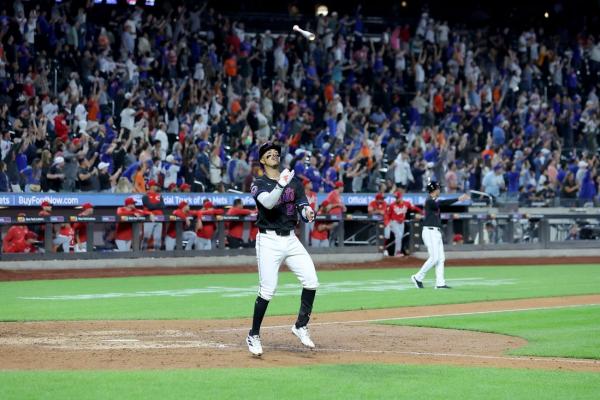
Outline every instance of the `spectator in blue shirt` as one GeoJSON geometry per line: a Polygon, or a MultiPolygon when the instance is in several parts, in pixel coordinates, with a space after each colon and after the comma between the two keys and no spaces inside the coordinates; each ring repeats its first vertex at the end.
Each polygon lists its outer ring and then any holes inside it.
{"type": "Polygon", "coordinates": [[[312,185],[313,191],[317,193],[320,192],[322,181],[322,179],[317,165],[318,161],[315,155],[310,157],[310,166],[306,169],[305,176],[307,178],[311,181],[312,185]]]}
{"type": "Polygon", "coordinates": [[[503,146],[505,143],[506,138],[506,134],[505,129],[507,129],[509,125],[509,122],[505,120],[504,119],[501,123],[493,128],[492,135],[494,146],[503,146]]]}

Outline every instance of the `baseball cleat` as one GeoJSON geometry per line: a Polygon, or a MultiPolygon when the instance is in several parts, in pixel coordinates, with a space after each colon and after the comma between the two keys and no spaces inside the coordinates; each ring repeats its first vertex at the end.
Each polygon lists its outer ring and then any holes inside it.
{"type": "Polygon", "coordinates": [[[436,286],[435,289],[450,289],[452,288],[446,285],[441,285],[443,286],[436,286]]]}
{"type": "Polygon", "coordinates": [[[311,339],[309,333],[308,329],[306,326],[298,328],[297,329],[295,325],[293,325],[291,330],[294,335],[298,337],[304,346],[311,348],[315,348],[315,345],[311,339]]]}
{"type": "Polygon", "coordinates": [[[417,280],[414,274],[413,276],[412,274],[411,279],[415,286],[419,289],[423,289],[424,287],[422,281],[417,280]]]}
{"type": "Polygon", "coordinates": [[[263,352],[260,336],[258,335],[251,335],[249,333],[246,339],[249,351],[254,355],[257,356],[261,356],[263,352]]]}

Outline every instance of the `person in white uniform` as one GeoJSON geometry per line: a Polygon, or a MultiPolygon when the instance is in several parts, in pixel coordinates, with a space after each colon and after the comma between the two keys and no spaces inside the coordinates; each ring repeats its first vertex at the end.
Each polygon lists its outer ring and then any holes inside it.
{"type": "Polygon", "coordinates": [[[264,175],[256,178],[251,187],[251,192],[256,202],[258,213],[256,225],[259,229],[256,240],[256,249],[259,278],[259,291],[255,302],[252,327],[246,339],[249,350],[254,356],[260,356],[263,352],[260,334],[260,328],[269,303],[275,293],[277,287],[279,267],[284,260],[290,270],[296,275],[303,287],[300,308],[297,320],[290,330],[298,337],[303,345],[313,349],[315,345],[311,339],[307,327],[311,314],[315,296],[319,284],[312,259],[294,232],[298,219],[298,214],[307,222],[313,222],[315,213],[313,209],[309,206],[302,183],[287,169],[279,172],[281,147],[268,141],[259,148],[259,160],[264,170],[264,175]]]}
{"type": "MultiPolygon", "coordinates": [[[[456,202],[456,199],[438,200],[440,193],[440,185],[436,182],[431,182],[427,184],[427,190],[429,195],[425,203],[422,236],[423,241],[427,248],[428,254],[428,258],[420,269],[416,274],[410,277],[415,286],[420,289],[424,288],[423,281],[427,272],[433,267],[435,267],[436,279],[435,289],[451,289],[446,283],[444,276],[444,265],[445,259],[443,243],[441,231],[440,206],[450,205],[456,202]]],[[[470,199],[469,194],[462,194],[457,201],[464,201],[470,199]]]]}

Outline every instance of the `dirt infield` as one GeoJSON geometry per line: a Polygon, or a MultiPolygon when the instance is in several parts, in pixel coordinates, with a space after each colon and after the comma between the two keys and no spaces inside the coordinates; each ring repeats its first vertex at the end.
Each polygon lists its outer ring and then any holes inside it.
{"type": "MultiPolygon", "coordinates": [[[[162,268],[126,268],[92,269],[39,270],[31,271],[12,271],[0,268],[0,281],[12,281],[46,279],[61,279],[84,278],[146,276],[231,273],[256,272],[256,265],[222,267],[221,266],[190,268],[172,268],[168,267],[162,268]]],[[[446,260],[446,266],[499,266],[522,265],[547,265],[570,264],[600,264],[600,256],[598,257],[557,257],[540,259],[536,258],[499,258],[446,260]]],[[[317,270],[373,269],[392,268],[417,268],[423,264],[423,260],[413,257],[387,257],[378,262],[343,264],[316,264],[317,270]]]]}
{"type": "Polygon", "coordinates": [[[590,360],[507,356],[506,351],[526,345],[526,340],[507,336],[455,330],[404,327],[383,325],[372,323],[383,320],[463,313],[479,313],[538,308],[564,307],[600,303],[600,295],[474,303],[457,305],[443,305],[316,314],[311,324],[311,331],[318,348],[312,351],[303,348],[290,331],[294,316],[267,317],[262,332],[265,354],[260,358],[249,355],[244,340],[251,320],[153,321],[111,321],[0,323],[0,357],[3,369],[48,370],[111,369],[121,370],[144,369],[239,367],[279,367],[329,363],[392,363],[435,364],[564,370],[580,370],[600,372],[600,361],[590,360]]]}

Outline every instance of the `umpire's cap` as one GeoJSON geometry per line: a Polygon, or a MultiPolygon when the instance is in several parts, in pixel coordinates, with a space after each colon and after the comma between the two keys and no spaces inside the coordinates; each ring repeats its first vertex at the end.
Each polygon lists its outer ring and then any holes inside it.
{"type": "Polygon", "coordinates": [[[267,142],[262,145],[261,146],[259,150],[259,158],[257,159],[261,160],[263,156],[268,150],[273,149],[277,150],[278,153],[281,154],[281,146],[272,142],[267,142]]]}
{"type": "Polygon", "coordinates": [[[428,183],[426,187],[428,193],[430,193],[441,188],[438,182],[436,181],[432,181],[428,183]]]}

